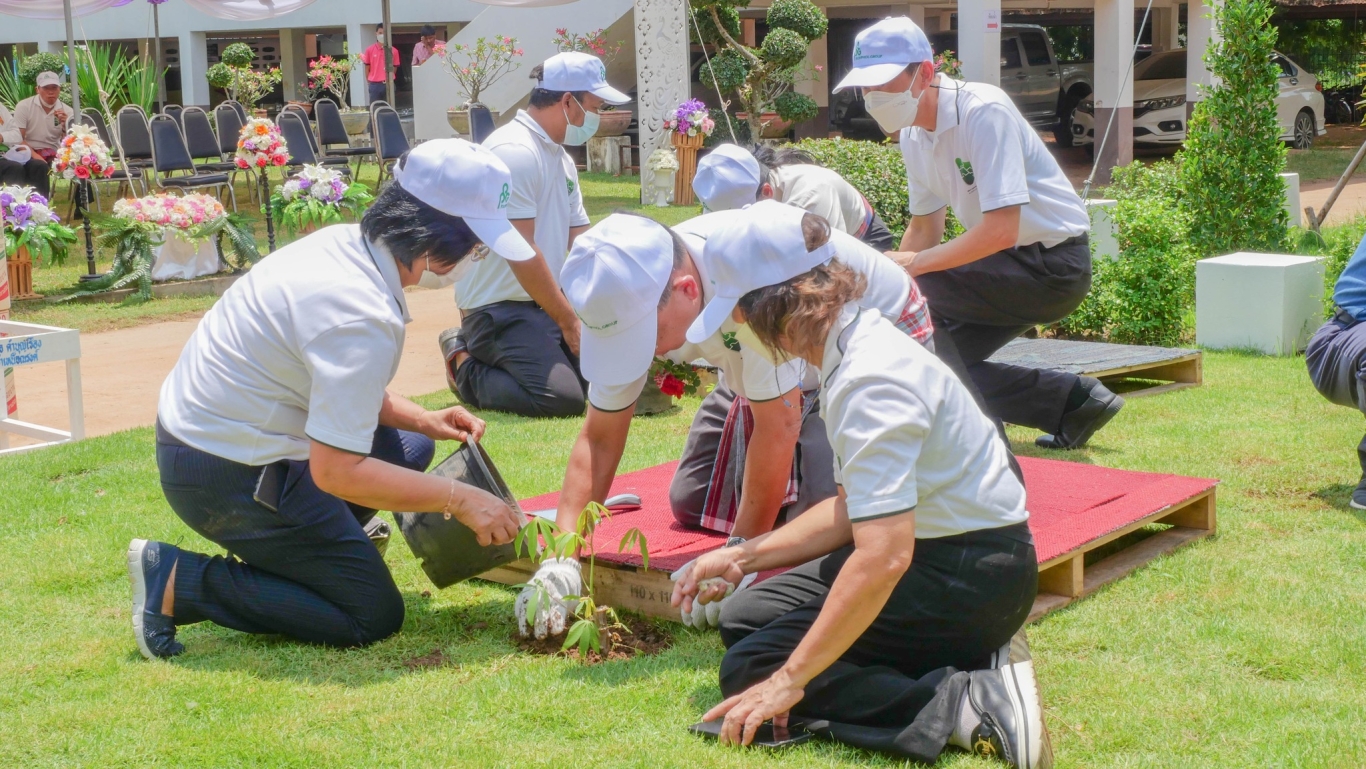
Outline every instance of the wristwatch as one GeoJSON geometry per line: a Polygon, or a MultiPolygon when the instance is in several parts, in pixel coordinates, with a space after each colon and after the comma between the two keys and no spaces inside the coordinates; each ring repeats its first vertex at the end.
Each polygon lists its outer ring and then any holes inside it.
{"type": "Polygon", "coordinates": [[[743,537],[737,536],[732,536],[727,539],[726,546],[729,547],[737,546],[747,541],[747,539],[743,537]]]}

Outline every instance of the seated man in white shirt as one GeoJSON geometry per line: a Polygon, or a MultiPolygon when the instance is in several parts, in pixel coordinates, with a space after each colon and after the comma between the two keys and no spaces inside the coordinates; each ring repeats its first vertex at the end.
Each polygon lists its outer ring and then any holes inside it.
{"type": "Polygon", "coordinates": [[[763,199],[774,199],[821,216],[833,227],[857,238],[881,252],[896,248],[896,239],[862,194],[838,173],[821,165],[805,151],[791,147],[777,149],[761,146],[748,150],[733,144],[720,144],[699,161],[692,187],[708,211],[737,209],[763,199]]]}
{"type": "Polygon", "coordinates": [[[507,214],[537,254],[524,262],[510,261],[498,253],[477,263],[456,286],[456,301],[462,317],[461,328],[444,331],[439,340],[452,389],[467,405],[534,417],[578,416],[584,412],[585,385],[578,372],[579,323],[560,289],[559,273],[569,247],[589,223],[575,166],[561,145],[581,146],[597,131],[600,105],[624,103],[630,99],[606,83],[606,69],[599,59],[583,52],[559,53],[531,70],[536,81],[528,107],[482,142],[512,171],[507,214]]]}
{"type": "Polygon", "coordinates": [[[508,258],[531,258],[531,249],[509,223],[500,200],[508,182],[507,167],[487,150],[458,138],[423,143],[397,161],[393,178],[357,225],[332,225],[290,245],[254,267],[206,313],[160,391],[156,451],[163,492],[175,513],[196,532],[225,549],[230,556],[199,554],[162,542],[133,539],[126,556],[133,591],[133,624],[140,652],[149,659],[177,655],[176,627],[204,621],[250,633],[279,634],[307,642],[339,646],[364,646],[396,633],[404,621],[404,600],[368,531],[377,509],[447,514],[469,526],[483,545],[511,543],[524,519],[493,494],[424,471],[433,458],[436,440],[478,440],[485,424],[460,407],[431,412],[386,388],[398,368],[408,316],[404,287],[448,287],[473,253],[496,247],[508,258]]]}
{"type": "Polygon", "coordinates": [[[60,101],[60,78],[54,72],[43,72],[38,74],[36,81],[36,94],[18,102],[14,110],[14,123],[23,138],[23,143],[32,149],[35,156],[49,163],[54,158],[66,131],[68,121],[74,113],[70,106],[60,101]]]}
{"type": "MultiPolygon", "coordinates": [[[[49,166],[40,157],[33,155],[30,148],[30,158],[23,162],[0,157],[0,184],[31,187],[46,198],[50,195],[49,166]]],[[[25,147],[23,136],[17,126],[12,114],[4,105],[0,103],[0,142],[11,150],[25,147]]]]}
{"type": "MultiPolygon", "coordinates": [[[[579,237],[562,273],[567,296],[584,323],[583,370],[590,383],[588,415],[572,450],[557,511],[557,524],[569,531],[590,499],[601,503],[608,493],[628,436],[635,407],[656,355],[680,365],[702,360],[720,369],[720,383],[704,399],[692,425],[669,495],[678,522],[727,534],[736,541],[762,534],[834,494],[830,449],[817,409],[815,371],[799,362],[777,365],[745,342],[741,327],[723,322],[692,339],[685,333],[724,276],[713,274],[707,265],[714,233],[736,218],[750,217],[766,221],[799,221],[806,212],[768,200],[743,211],[725,211],[702,215],[669,229],[651,220],[628,214],[611,215],[579,237]]],[[[831,235],[831,249],[875,286],[860,301],[922,344],[930,344],[930,327],[922,298],[905,272],[884,255],[837,230],[831,235]]],[[[539,634],[554,633],[564,617],[559,596],[580,594],[581,584],[577,561],[547,561],[534,578],[549,586],[557,601],[531,618],[524,616],[531,589],[518,599],[518,622],[539,634]]],[[[717,605],[704,617],[700,603],[698,615],[683,618],[690,624],[717,624],[717,605]]]]}

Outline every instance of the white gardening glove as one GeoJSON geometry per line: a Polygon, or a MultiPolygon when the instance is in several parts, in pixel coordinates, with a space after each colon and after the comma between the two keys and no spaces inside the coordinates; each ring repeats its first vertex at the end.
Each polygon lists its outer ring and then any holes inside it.
{"type": "MultiPolygon", "coordinates": [[[[718,628],[722,607],[737,592],[752,584],[757,575],[752,573],[744,576],[738,586],[721,577],[714,577],[701,581],[698,585],[699,590],[704,590],[708,585],[719,584],[726,584],[726,592],[723,597],[705,604],[698,600],[693,600],[691,610],[685,609],[680,610],[682,622],[686,626],[698,629],[718,628]]],[[[697,563],[695,559],[671,574],[671,581],[677,582],[697,563]]]]}
{"type": "Polygon", "coordinates": [[[529,585],[522,590],[515,602],[515,612],[520,634],[524,637],[528,635],[528,625],[532,625],[532,633],[537,640],[564,632],[568,618],[572,616],[577,607],[577,600],[565,600],[566,596],[582,596],[581,564],[571,557],[544,560],[529,585]],[[538,591],[536,585],[542,586],[545,590],[538,602],[534,617],[527,617],[529,605],[538,591]]]}

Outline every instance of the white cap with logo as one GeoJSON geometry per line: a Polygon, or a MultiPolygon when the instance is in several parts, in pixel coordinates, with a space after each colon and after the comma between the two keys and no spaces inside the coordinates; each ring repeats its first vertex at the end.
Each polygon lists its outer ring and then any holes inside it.
{"type": "Polygon", "coordinates": [[[567,299],[582,323],[580,364],[585,379],[602,385],[614,386],[632,383],[648,372],[657,343],[658,305],[673,269],[674,240],[666,227],[648,218],[627,214],[612,214],[577,237],[561,271],[560,282],[567,299]]]}
{"type": "Polygon", "coordinates": [[[701,343],[719,331],[743,296],[753,290],[782,283],[828,261],[835,255],[833,242],[828,242],[813,251],[807,251],[801,220],[809,213],[801,208],[766,199],[746,208],[747,216],[737,217],[708,238],[704,258],[713,291],[713,297],[687,331],[688,342],[701,343]]]}
{"type": "Polygon", "coordinates": [[[629,97],[608,84],[605,64],[598,57],[582,52],[561,52],[544,61],[542,79],[537,84],[539,88],[552,91],[586,91],[602,98],[609,104],[616,105],[624,104],[630,101],[629,97]]]}
{"type": "Polygon", "coordinates": [[[510,198],[510,171],[501,159],[488,149],[459,138],[431,140],[418,145],[400,157],[393,170],[394,181],[422,202],[449,215],[461,217],[485,245],[500,256],[511,261],[525,261],[536,256],[535,250],[509,222],[506,209],[510,198]]]}
{"type": "Polygon", "coordinates": [[[886,18],[856,35],[853,58],[853,68],[831,92],[836,93],[851,87],[874,87],[884,85],[903,71],[908,65],[933,60],[932,48],[923,30],[910,19],[904,16],[886,18]]]}
{"type": "Polygon", "coordinates": [[[60,78],[57,73],[49,71],[39,72],[36,78],[35,85],[40,88],[42,87],[60,85],[60,78]]]}
{"type": "Polygon", "coordinates": [[[708,211],[715,211],[737,209],[756,202],[760,185],[761,171],[759,164],[752,153],[734,144],[726,143],[717,146],[699,160],[692,187],[708,211]]]}

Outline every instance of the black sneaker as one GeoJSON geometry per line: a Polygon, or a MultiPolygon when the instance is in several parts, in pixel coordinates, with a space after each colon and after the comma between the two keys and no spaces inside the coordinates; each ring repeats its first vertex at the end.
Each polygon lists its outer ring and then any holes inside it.
{"type": "Polygon", "coordinates": [[[456,392],[456,386],[455,375],[457,366],[456,359],[458,354],[467,352],[467,347],[462,335],[460,327],[453,327],[444,331],[439,335],[438,340],[445,365],[445,372],[448,386],[452,393],[456,392]]]}
{"type": "Polygon", "coordinates": [[[969,739],[971,752],[979,756],[997,758],[1018,769],[1051,769],[1052,754],[1044,725],[1040,698],[1031,660],[1026,659],[998,668],[971,672],[967,696],[972,709],[981,720],[969,739]]]}
{"type": "Polygon", "coordinates": [[[1099,380],[1089,377],[1081,377],[1082,382],[1089,392],[1089,397],[1082,405],[1063,415],[1059,434],[1036,437],[1036,446],[1051,449],[1074,449],[1083,446],[1089,438],[1115,416],[1124,405],[1124,399],[1106,388],[1099,380]]]}
{"type": "Polygon", "coordinates": [[[179,556],[179,548],[163,543],[134,538],[127,549],[127,561],[132,588],[132,623],[140,653],[149,660],[179,655],[184,649],[183,645],[175,641],[175,626],[172,618],[159,612],[171,571],[179,556]]]}
{"type": "Polygon", "coordinates": [[[1361,510],[1366,510],[1366,474],[1364,474],[1362,479],[1352,494],[1349,500],[1349,506],[1354,509],[1361,510]]]}
{"type": "Polygon", "coordinates": [[[1036,766],[1050,768],[1053,764],[1053,755],[1050,735],[1043,717],[1043,710],[1040,691],[1032,663],[1032,657],[1025,630],[1022,628],[1013,635],[1012,639],[991,655],[988,667],[994,669],[1014,668],[1013,674],[1027,683],[1026,688],[1032,688],[1036,696],[1037,707],[1040,714],[1041,736],[1041,747],[1040,758],[1036,766]]]}
{"type": "Polygon", "coordinates": [[[387,522],[376,515],[367,522],[363,527],[364,532],[377,549],[382,559],[385,555],[391,534],[391,528],[387,522]]]}

